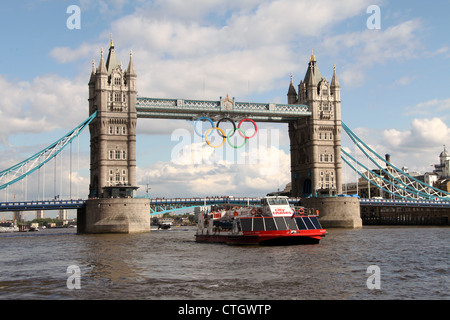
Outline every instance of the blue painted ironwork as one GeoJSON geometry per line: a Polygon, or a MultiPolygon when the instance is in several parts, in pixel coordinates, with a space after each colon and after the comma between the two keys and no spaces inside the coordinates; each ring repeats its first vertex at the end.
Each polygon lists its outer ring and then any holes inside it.
{"type": "Polygon", "coordinates": [[[78,209],[84,205],[86,200],[49,200],[45,201],[30,201],[8,202],[0,202],[0,212],[17,211],[24,211],[47,210],[74,209],[78,209]]]}
{"type": "Polygon", "coordinates": [[[287,122],[300,117],[311,116],[311,112],[309,106],[305,105],[298,105],[263,103],[237,102],[227,97],[218,101],[198,100],[166,99],[138,97],[136,105],[137,114],[138,118],[154,118],[194,120],[202,116],[207,116],[211,118],[223,117],[225,115],[232,118],[243,118],[250,117],[256,121],[287,122]]]}
{"type": "Polygon", "coordinates": [[[396,167],[378,154],[368,146],[342,122],[342,126],[347,134],[355,144],[364,154],[380,171],[380,175],[369,169],[363,165],[353,157],[348,154],[345,150],[341,149],[342,153],[341,157],[349,166],[361,176],[372,184],[386,192],[397,197],[408,199],[413,199],[418,200],[423,199],[438,200],[436,201],[445,200],[450,201],[450,193],[444,191],[429,185],[409,175],[396,167]],[[345,157],[349,158],[367,171],[367,175],[361,172],[349,163],[351,162],[345,157]],[[386,165],[383,167],[376,161],[380,161],[386,165]],[[377,177],[381,185],[371,177],[377,177]],[[380,176],[382,171],[385,176],[380,176]],[[389,180],[385,178],[387,176],[389,180]]]}
{"type": "Polygon", "coordinates": [[[0,190],[4,189],[13,184],[23,179],[40,168],[57,155],[81,133],[97,115],[97,111],[93,113],[93,114],[74,129],[58,140],[42,150],[19,163],[7,169],[0,172],[0,190]]]}

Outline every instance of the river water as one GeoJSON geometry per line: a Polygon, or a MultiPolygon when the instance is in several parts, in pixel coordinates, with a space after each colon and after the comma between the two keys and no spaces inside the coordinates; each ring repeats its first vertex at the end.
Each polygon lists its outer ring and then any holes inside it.
{"type": "Polygon", "coordinates": [[[194,241],[195,227],[175,227],[171,230],[150,232],[145,234],[83,235],[76,234],[76,229],[48,229],[37,232],[0,234],[0,299],[64,299],[87,300],[101,299],[204,300],[323,300],[423,299],[446,300],[450,298],[449,270],[450,254],[450,227],[382,227],[378,226],[359,229],[328,229],[328,235],[317,245],[305,245],[280,247],[231,246],[216,244],[199,244],[194,241]],[[376,278],[379,288],[369,289],[367,282],[372,273],[367,273],[369,266],[377,266],[379,270],[376,278]],[[75,276],[67,272],[68,266],[78,266],[80,272],[75,276]],[[78,289],[69,289],[70,284],[79,284],[78,289]]]}

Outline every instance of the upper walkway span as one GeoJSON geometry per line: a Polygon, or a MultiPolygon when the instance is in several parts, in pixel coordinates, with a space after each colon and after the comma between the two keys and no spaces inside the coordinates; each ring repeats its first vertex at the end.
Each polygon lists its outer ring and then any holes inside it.
{"type": "Polygon", "coordinates": [[[211,117],[218,116],[223,116],[241,118],[251,117],[254,121],[287,122],[292,121],[301,117],[311,116],[311,112],[309,106],[300,104],[293,105],[285,104],[261,103],[237,102],[227,96],[226,98],[218,101],[197,100],[165,99],[138,97],[136,102],[137,118],[144,118],[178,119],[195,120],[202,116],[207,116],[211,117]]]}

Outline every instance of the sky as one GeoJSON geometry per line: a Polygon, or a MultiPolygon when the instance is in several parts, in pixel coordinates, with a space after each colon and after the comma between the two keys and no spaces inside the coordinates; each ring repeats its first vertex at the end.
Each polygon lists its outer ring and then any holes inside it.
{"type": "MultiPolygon", "coordinates": [[[[112,34],[118,58],[126,69],[132,49],[139,97],[218,100],[227,95],[244,102],[286,103],[291,73],[296,86],[303,80],[313,48],[321,74],[331,82],[334,64],[341,87],[342,121],[382,156],[388,152],[394,165],[422,173],[432,171],[445,144],[450,149],[450,25],[448,17],[450,0],[419,1],[335,0],[304,1],[300,0],[156,0],[152,1],[104,0],[57,1],[53,0],[22,0],[6,2],[0,12],[1,57],[0,84],[0,168],[5,169],[56,141],[88,117],[88,84],[93,59],[98,64],[101,48],[107,51],[112,34]],[[374,5],[379,11],[370,10],[374,5]]],[[[152,197],[174,197],[214,195],[259,196],[285,187],[290,178],[289,140],[286,125],[262,123],[257,128],[273,140],[252,153],[247,148],[230,158],[224,150],[209,148],[195,137],[192,121],[139,119],[137,130],[137,161],[138,195],[144,195],[147,183],[152,197]],[[179,158],[175,151],[186,147],[191,154],[202,154],[200,163],[179,158]]],[[[47,181],[39,189],[39,197],[52,198],[57,194],[67,198],[69,180],[72,184],[72,197],[86,198],[89,184],[89,133],[85,130],[76,145],[75,170],[71,173],[59,163],[49,164],[39,181],[47,181]]],[[[38,192],[31,179],[29,183],[0,192],[0,200],[21,200],[25,195],[36,198],[38,192]]],[[[344,169],[344,179],[349,182],[356,177],[348,169],[344,169]]],[[[355,150],[343,133],[343,147],[350,151],[355,150]]],[[[66,165],[69,156],[63,153],[66,165]]]]}

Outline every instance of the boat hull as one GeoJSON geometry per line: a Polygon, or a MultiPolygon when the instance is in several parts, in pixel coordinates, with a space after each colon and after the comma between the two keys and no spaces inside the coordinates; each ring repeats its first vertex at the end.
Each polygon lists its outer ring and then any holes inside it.
{"type": "Polygon", "coordinates": [[[212,234],[208,235],[196,234],[196,241],[200,243],[222,243],[232,245],[261,245],[265,246],[288,245],[314,244],[318,244],[323,236],[325,236],[326,232],[325,230],[313,230],[316,232],[311,232],[289,233],[285,232],[281,233],[269,232],[254,234],[244,234],[240,235],[226,234],[212,234]]]}

